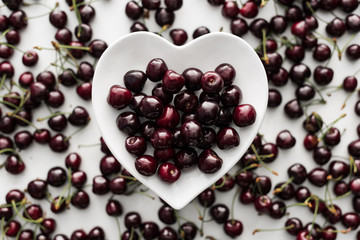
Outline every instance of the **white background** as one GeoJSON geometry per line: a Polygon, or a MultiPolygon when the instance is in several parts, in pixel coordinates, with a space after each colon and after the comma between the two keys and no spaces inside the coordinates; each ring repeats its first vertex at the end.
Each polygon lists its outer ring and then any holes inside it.
{"type": "MultiPolygon", "coordinates": [[[[100,174],[98,166],[102,155],[98,147],[86,148],[78,148],[78,144],[91,144],[98,143],[100,135],[93,121],[89,126],[71,139],[71,146],[66,153],[60,154],[51,152],[47,146],[41,146],[35,143],[28,149],[20,153],[26,164],[26,170],[19,176],[10,175],[4,169],[0,170],[0,203],[5,202],[5,194],[12,189],[24,189],[30,181],[36,178],[45,179],[49,169],[54,166],[64,166],[65,155],[73,151],[79,152],[83,159],[81,169],[85,170],[88,175],[88,184],[92,182],[93,176],[100,174]]],[[[283,107],[286,102],[293,98],[296,86],[290,82],[285,87],[279,88],[283,97],[283,103],[277,108],[268,110],[260,132],[267,141],[274,142],[278,132],[287,128],[297,139],[296,145],[292,150],[280,151],[278,159],[269,165],[280,174],[277,177],[262,169],[257,170],[258,175],[265,174],[272,177],[273,185],[279,182],[287,180],[286,168],[294,163],[299,162],[306,166],[309,172],[315,166],[310,153],[304,150],[302,143],[305,133],[301,125],[304,118],[293,120],[288,119],[284,113],[283,107]]],[[[40,202],[46,212],[46,216],[56,218],[58,224],[56,232],[65,234],[69,236],[74,229],[83,229],[87,231],[99,224],[106,232],[108,239],[119,239],[115,221],[105,213],[105,204],[110,195],[100,197],[92,194],[90,207],[84,211],[74,208],[55,216],[49,209],[50,204],[45,200],[40,202]]],[[[356,128],[360,118],[355,115],[353,108],[357,98],[356,93],[351,97],[344,111],[340,109],[346,96],[342,90],[327,98],[328,103],[324,106],[314,106],[307,111],[317,111],[326,123],[330,123],[344,113],[348,116],[335,125],[342,131],[346,130],[342,136],[342,142],[333,149],[333,156],[348,157],[347,144],[356,139],[356,128]]],[[[206,0],[184,0],[183,7],[175,13],[176,17],[173,28],[182,28],[187,31],[190,39],[193,31],[199,26],[205,25],[214,33],[222,27],[224,32],[229,32],[230,20],[224,18],[221,14],[221,8],[210,6],[206,0]]],[[[91,23],[93,30],[93,39],[100,38],[110,44],[121,36],[128,33],[132,22],[125,16],[124,7],[127,1],[115,0],[105,0],[93,3],[96,13],[96,17],[91,23]]],[[[259,233],[253,236],[252,231],[256,228],[275,228],[284,226],[287,216],[279,220],[274,220],[267,216],[258,216],[252,205],[246,206],[236,201],[234,216],[243,222],[244,231],[239,239],[295,239],[284,231],[265,233],[259,233]]],[[[21,32],[21,42],[18,47],[24,50],[28,50],[35,46],[50,47],[56,30],[48,21],[48,16],[29,20],[28,27],[21,32]]],[[[165,226],[157,218],[157,210],[162,205],[158,199],[153,200],[141,195],[135,195],[130,197],[122,196],[115,196],[122,203],[125,213],[129,211],[139,211],[144,221],[149,220],[156,221],[161,227],[165,226]]],[[[39,54],[40,58],[36,67],[26,69],[21,63],[21,53],[16,52],[10,60],[15,67],[16,74],[14,80],[24,71],[31,70],[35,75],[44,70],[54,61],[53,51],[42,50],[39,54]]],[[[335,72],[332,86],[340,85],[344,77],[353,73],[360,67],[359,62],[350,62],[344,57],[340,62],[334,54],[329,66],[333,68],[335,72]]],[[[80,105],[86,107],[91,114],[91,105],[77,96],[74,88],[59,87],[66,95],[66,101],[61,110],[69,111],[75,106],[80,105]]],[[[312,221],[312,215],[305,207],[289,208],[289,217],[299,217],[304,224],[312,221]]],[[[205,236],[210,235],[218,239],[229,239],[223,234],[222,226],[211,222],[205,224],[205,236]]],[[[178,213],[200,225],[194,205],[190,204],[178,213]]],[[[67,26],[71,31],[76,27],[75,13],[69,11],[65,1],[60,1],[60,8],[67,11],[69,20],[67,26]]],[[[48,11],[45,7],[37,5],[23,8],[29,17],[39,15],[48,11]]],[[[230,208],[232,198],[236,189],[227,193],[217,193],[217,203],[224,203],[230,208]]],[[[271,16],[275,15],[275,9],[271,0],[266,7],[260,10],[259,16],[269,20],[271,16]]],[[[341,206],[343,212],[352,211],[351,198],[336,202],[341,206]]],[[[154,22],[154,12],[151,12],[151,20],[146,21],[148,28],[153,31],[161,30],[154,22]]],[[[312,61],[311,52],[307,52],[305,63],[313,70],[319,63],[312,61]]],[[[48,115],[47,108],[43,107],[34,111],[34,119],[48,115]]],[[[254,47],[260,42],[248,33],[244,38],[254,47]]],[[[323,189],[312,187],[307,180],[306,184],[316,195],[323,196],[323,189]]],[[[338,239],[355,239],[355,231],[345,236],[338,235],[338,239]]],[[[339,40],[340,49],[351,35],[347,33],[339,40]]],[[[64,134],[71,134],[75,129],[69,125],[64,134]]],[[[319,215],[316,222],[322,225],[326,220],[319,215]]],[[[49,0],[40,2],[52,7],[55,2],[49,0]]],[[[334,17],[330,14],[320,14],[328,21],[334,17]]],[[[291,63],[287,60],[284,65],[288,70],[291,63]]],[[[0,12],[8,15],[7,9],[1,8],[0,12]]],[[[50,188],[50,192],[55,194],[59,189],[50,188]]],[[[336,224],[337,229],[345,228],[340,224],[336,224]]],[[[46,126],[46,122],[36,124],[40,126],[46,126]]],[[[325,31],[322,23],[319,32],[325,31]]],[[[164,32],[164,37],[169,38],[168,32],[164,32]]],[[[352,42],[359,42],[359,35],[352,42]]],[[[278,7],[278,12],[282,13],[283,9],[278,7]]],[[[283,56],[284,47],[279,50],[283,56]]],[[[91,186],[85,190],[91,193],[91,186]]],[[[345,16],[338,10],[337,15],[345,16]]],[[[0,156],[1,164],[5,156],[0,156]]],[[[359,8],[355,11],[359,14],[359,8]]]]}

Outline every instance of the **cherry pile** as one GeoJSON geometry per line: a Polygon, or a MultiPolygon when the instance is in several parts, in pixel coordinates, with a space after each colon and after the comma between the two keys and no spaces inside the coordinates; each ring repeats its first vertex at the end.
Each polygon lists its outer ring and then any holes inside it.
{"type": "Polygon", "coordinates": [[[256,118],[256,112],[253,106],[249,104],[240,104],[243,96],[239,87],[232,84],[236,76],[236,71],[232,65],[227,63],[222,63],[213,71],[203,72],[196,68],[187,68],[181,74],[169,69],[163,59],[155,58],[148,63],[145,73],[139,70],[130,70],[123,77],[125,88],[115,84],[110,88],[107,98],[108,104],[119,111],[128,107],[134,111],[124,111],[118,115],[116,122],[118,129],[128,135],[125,141],[126,150],[137,157],[135,161],[135,169],[144,176],[152,176],[157,172],[161,179],[171,183],[177,181],[181,174],[181,170],[197,165],[202,173],[215,173],[221,168],[223,161],[212,148],[215,143],[222,150],[237,147],[240,143],[240,137],[236,130],[229,125],[233,122],[239,127],[246,127],[252,125],[256,118]],[[142,92],[148,78],[153,83],[162,82],[155,85],[152,91],[152,95],[147,95],[142,92]],[[147,149],[147,141],[149,141],[154,149],[153,155],[143,155],[147,149]],[[138,116],[145,118],[142,122],[138,116]],[[201,149],[199,155],[197,149],[201,149]],[[214,127],[220,128],[216,131],[214,127]]]}
{"type": "MultiPolygon", "coordinates": [[[[360,126],[357,118],[360,114],[360,105],[358,85],[360,50],[358,33],[360,29],[359,2],[355,0],[249,0],[244,2],[219,0],[203,1],[199,10],[190,9],[201,4],[196,1],[169,0],[111,1],[62,0],[47,7],[42,1],[2,0],[0,19],[0,165],[1,172],[0,239],[114,239],[203,239],[212,240],[229,238],[240,239],[251,239],[251,230],[257,239],[270,238],[276,229],[280,239],[308,240],[313,239],[360,239],[360,139],[360,126]],[[92,111],[88,102],[91,98],[92,79],[97,60],[108,46],[93,26],[109,14],[97,10],[112,5],[123,7],[114,9],[114,16],[121,15],[131,21],[126,27],[130,32],[151,31],[168,39],[176,45],[182,45],[211,31],[227,31],[246,40],[254,47],[266,70],[269,81],[269,109],[262,128],[247,151],[232,170],[204,191],[184,209],[177,211],[158,199],[123,168],[91,126],[92,111]],[[40,18],[44,25],[48,24],[54,31],[44,31],[40,37],[50,37],[49,45],[23,49],[23,42],[32,41],[27,35],[33,25],[34,18],[40,18]],[[75,142],[72,137],[80,131],[94,135],[100,158],[82,157],[83,148],[74,150],[74,146],[84,141],[75,142]],[[222,19],[220,24],[200,19],[183,26],[182,17],[191,18],[183,10],[196,12],[196,17],[207,11],[216,20],[216,10],[222,19]],[[94,207],[96,216],[87,227],[80,221],[71,226],[57,216],[82,219],[94,207]],[[55,161],[51,167],[38,169],[33,164],[38,156],[52,156],[55,161]],[[35,17],[30,8],[38,6],[43,13],[35,17]],[[267,217],[270,223],[266,228],[257,224],[267,217]],[[54,56],[50,63],[42,61],[45,54],[54,56]],[[99,172],[93,172],[89,166],[96,166],[99,172]],[[17,179],[23,179],[26,185],[19,185],[17,179]],[[110,216],[105,220],[100,217],[101,213],[110,216]],[[37,173],[26,180],[27,173],[37,173]],[[95,205],[98,199],[106,200],[95,205]],[[120,226],[118,233],[112,229],[120,226]]],[[[208,141],[201,144],[218,144],[215,129],[228,128],[218,124],[226,122],[231,114],[223,109],[228,100],[208,93],[194,94],[198,82],[185,81],[185,90],[163,89],[164,83],[156,82],[150,97],[141,92],[149,73],[136,70],[128,73],[124,84],[127,89],[115,87],[125,96],[115,108],[127,107],[121,110],[144,115],[138,129],[128,128],[124,131],[135,131],[127,139],[128,150],[135,155],[143,155],[157,125],[171,131],[173,144],[183,144],[180,125],[198,118],[192,104],[176,104],[175,98],[184,92],[183,97],[200,102],[217,102],[221,113],[215,123],[199,122],[208,141]],[[164,115],[179,116],[169,120],[151,109],[141,114],[140,104],[145,97],[161,99],[164,115]]],[[[182,170],[176,163],[176,158],[193,162],[199,152],[211,147],[197,145],[198,139],[192,139],[188,147],[154,148],[153,154],[158,161],[173,155],[174,166],[182,170]]],[[[124,19],[114,24],[111,18],[111,34],[118,32],[118,24],[127,25],[124,19]]],[[[169,71],[169,78],[187,75],[169,71]]]]}

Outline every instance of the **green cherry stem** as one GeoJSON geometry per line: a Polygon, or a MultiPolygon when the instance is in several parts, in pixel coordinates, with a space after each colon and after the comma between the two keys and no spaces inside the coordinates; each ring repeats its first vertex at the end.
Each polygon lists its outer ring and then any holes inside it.
{"type": "Polygon", "coordinates": [[[78,7],[76,3],[76,0],[72,0],[72,4],[73,4],[72,6],[75,12],[77,20],[78,20],[78,30],[76,34],[78,38],[79,36],[80,38],[81,33],[81,29],[82,31],[81,26],[82,22],[80,13],[78,7]]]}

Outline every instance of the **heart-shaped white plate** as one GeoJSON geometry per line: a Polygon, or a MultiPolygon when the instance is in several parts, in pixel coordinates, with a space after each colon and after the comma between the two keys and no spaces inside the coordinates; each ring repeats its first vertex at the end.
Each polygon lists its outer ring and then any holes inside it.
{"type": "MultiPolygon", "coordinates": [[[[183,46],[176,46],[165,39],[155,34],[146,32],[137,32],[125,36],[116,41],[104,52],[97,65],[93,82],[92,103],[96,121],[104,139],[113,154],[130,173],[175,209],[181,209],[193,199],[202,191],[219,179],[231,169],[246,151],[257,133],[267,108],[268,90],[267,78],[262,63],[252,47],[239,37],[225,33],[211,33],[194,40],[183,46]],[[136,157],[128,153],[125,148],[126,134],[119,131],[116,125],[116,119],[121,111],[116,110],[109,106],[106,99],[111,85],[118,84],[124,87],[123,77],[128,70],[140,70],[145,71],[148,63],[152,58],[162,58],[169,68],[181,74],[186,68],[193,67],[198,68],[204,72],[214,70],[220,63],[230,63],[236,70],[236,78],[234,82],[242,90],[243,98],[242,103],[252,104],[258,113],[255,123],[249,127],[239,128],[235,126],[240,136],[240,143],[238,147],[223,151],[214,146],[214,149],[223,160],[222,168],[214,174],[204,174],[196,167],[184,170],[179,180],[171,184],[164,182],[156,175],[148,177],[139,174],[136,170],[134,164],[136,157]]],[[[145,94],[150,94],[155,84],[148,80],[144,88],[145,94]]],[[[152,154],[152,150],[148,149],[147,153],[152,154]]]]}

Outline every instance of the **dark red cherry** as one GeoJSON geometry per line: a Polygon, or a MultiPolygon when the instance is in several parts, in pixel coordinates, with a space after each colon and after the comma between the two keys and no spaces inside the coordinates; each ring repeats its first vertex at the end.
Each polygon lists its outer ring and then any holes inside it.
{"type": "Polygon", "coordinates": [[[229,236],[233,238],[240,236],[243,230],[243,226],[241,222],[241,221],[234,219],[230,219],[232,220],[229,220],[225,223],[223,228],[225,233],[229,236]]]}
{"type": "Polygon", "coordinates": [[[125,147],[129,153],[135,154],[137,156],[143,155],[145,152],[147,148],[146,140],[142,137],[138,136],[130,136],[132,137],[128,137],[125,142],[125,147]]]}
{"type": "Polygon", "coordinates": [[[255,199],[254,206],[257,211],[261,213],[269,213],[271,208],[271,203],[272,203],[270,198],[266,195],[261,195],[263,196],[260,196],[255,199]]]}
{"type": "Polygon", "coordinates": [[[143,0],[141,1],[143,6],[143,7],[147,9],[152,10],[156,9],[160,7],[160,0],[143,0]]]}
{"type": "Polygon", "coordinates": [[[303,225],[300,219],[292,217],[294,218],[290,218],[286,221],[285,226],[286,227],[290,226],[292,225],[293,227],[286,230],[289,234],[296,236],[301,230],[303,227],[303,225]]]}
{"type": "Polygon", "coordinates": [[[92,192],[97,195],[103,195],[109,192],[109,180],[106,178],[102,176],[95,176],[93,179],[92,192]]]}
{"type": "Polygon", "coordinates": [[[155,174],[158,166],[158,162],[157,161],[154,157],[148,155],[144,155],[139,157],[135,160],[135,167],[137,171],[141,174],[145,176],[150,176],[155,174]]]}
{"type": "Polygon", "coordinates": [[[262,39],[263,37],[263,32],[267,33],[269,30],[269,24],[265,19],[259,18],[251,22],[250,26],[250,30],[253,35],[258,38],[262,39]]]}
{"type": "Polygon", "coordinates": [[[5,235],[10,237],[14,237],[18,234],[21,229],[21,224],[17,221],[15,220],[11,220],[13,221],[8,222],[5,227],[6,230],[5,235]]]}
{"type": "Polygon", "coordinates": [[[320,187],[325,185],[328,181],[328,172],[324,169],[317,167],[319,168],[315,168],[308,173],[308,178],[310,182],[311,183],[316,186],[320,187]]]}
{"type": "Polygon", "coordinates": [[[88,194],[85,191],[81,190],[79,191],[78,191],[72,196],[71,200],[71,204],[77,208],[81,209],[85,209],[89,206],[90,202],[90,198],[88,194]]]}
{"type": "Polygon", "coordinates": [[[202,127],[197,121],[189,120],[182,124],[180,131],[181,135],[184,139],[187,144],[191,146],[196,146],[201,140],[203,136],[203,132],[202,127]]]}
{"type": "Polygon", "coordinates": [[[346,28],[351,31],[356,32],[358,32],[360,29],[360,16],[356,14],[349,14],[345,19],[346,28]]]}
{"type": "Polygon", "coordinates": [[[239,105],[234,109],[233,114],[233,120],[235,124],[236,125],[240,127],[245,127],[251,125],[255,122],[256,118],[256,111],[252,105],[246,104],[241,104],[243,105],[239,105]]]}
{"type": "Polygon", "coordinates": [[[318,44],[314,50],[313,53],[313,58],[318,61],[322,62],[328,60],[331,56],[331,49],[325,44],[318,44]]]}
{"type": "Polygon", "coordinates": [[[196,68],[186,68],[182,74],[182,75],[185,79],[186,80],[185,83],[186,88],[190,91],[196,91],[200,89],[201,89],[201,78],[203,74],[202,71],[196,68]]]}
{"type": "Polygon", "coordinates": [[[54,11],[49,14],[49,20],[52,25],[57,28],[62,28],[66,25],[67,21],[67,14],[63,11],[54,11]]]}
{"type": "Polygon", "coordinates": [[[185,84],[185,78],[180,74],[179,74],[172,70],[167,70],[164,75],[164,76],[162,80],[163,88],[166,92],[175,93],[179,92],[183,87],[185,84]]]}
{"type": "Polygon", "coordinates": [[[200,204],[205,207],[209,207],[213,205],[214,204],[216,200],[216,196],[214,190],[208,188],[203,191],[197,196],[198,199],[200,204]]]}
{"type": "Polygon", "coordinates": [[[317,84],[322,86],[327,85],[332,81],[334,72],[333,71],[331,68],[321,66],[317,66],[314,71],[314,79],[317,84]]]}
{"type": "Polygon", "coordinates": [[[174,157],[174,162],[177,167],[181,169],[184,168],[188,168],[192,166],[197,163],[197,158],[198,160],[197,152],[192,148],[188,147],[183,149],[176,153],[175,159],[174,157]]]}
{"type": "MultiPolygon", "coordinates": [[[[70,30],[66,28],[62,28],[58,30],[55,35],[55,38],[59,43],[64,44],[70,44],[72,41],[72,34],[70,30]]],[[[84,54],[80,51],[82,50],[78,50],[78,51],[74,53],[78,53],[78,57],[79,56],[84,54]]]]}
{"type": "Polygon", "coordinates": [[[45,129],[38,129],[40,130],[35,130],[33,134],[33,137],[36,142],[42,144],[49,143],[51,136],[51,134],[49,130],[45,129]]]}
{"type": "Polygon", "coordinates": [[[330,148],[321,146],[314,149],[313,154],[313,158],[316,163],[320,165],[323,165],[327,163],[330,159],[332,155],[331,149],[330,148]]]}
{"type": "Polygon", "coordinates": [[[309,31],[309,27],[305,20],[301,20],[299,21],[294,23],[291,28],[291,33],[296,36],[302,38],[303,38],[307,35],[309,31]]]}
{"type": "Polygon", "coordinates": [[[312,195],[311,194],[311,193],[309,189],[305,187],[300,187],[296,190],[295,195],[295,197],[298,202],[303,202],[312,195]]]}
{"type": "Polygon", "coordinates": [[[109,200],[106,205],[106,211],[109,216],[120,216],[122,214],[123,210],[123,208],[121,204],[118,200],[112,199],[113,200],[109,200]]]}
{"type": "Polygon", "coordinates": [[[338,37],[342,36],[345,32],[346,31],[346,27],[344,21],[342,19],[335,17],[331,22],[327,24],[326,28],[326,32],[330,35],[334,37],[338,37]]]}
{"type": "Polygon", "coordinates": [[[201,153],[198,158],[198,166],[201,171],[205,173],[212,173],[216,172],[221,168],[223,161],[217,154],[216,152],[210,149],[207,149],[202,152],[201,153]]]}
{"type": "Polygon", "coordinates": [[[90,5],[81,5],[78,10],[79,12],[82,23],[88,24],[94,17],[95,15],[95,9],[90,5]]]}
{"type": "Polygon", "coordinates": [[[221,75],[216,72],[210,71],[203,74],[201,80],[201,86],[203,91],[207,93],[219,93],[224,85],[224,81],[221,75]]]}
{"type": "Polygon", "coordinates": [[[63,134],[59,133],[50,138],[49,143],[50,148],[54,151],[57,152],[63,152],[67,150],[69,146],[69,139],[64,136],[63,134]]]}
{"type": "Polygon", "coordinates": [[[25,167],[25,163],[23,162],[19,156],[20,155],[10,154],[9,157],[8,155],[4,164],[6,171],[12,174],[18,174],[24,171],[25,167]]]}
{"type": "Polygon", "coordinates": [[[207,125],[212,125],[216,121],[219,114],[220,109],[219,104],[213,101],[205,101],[201,103],[200,103],[196,110],[196,116],[197,118],[202,124],[207,125]]]}
{"type": "Polygon", "coordinates": [[[166,149],[172,146],[172,134],[170,130],[166,128],[157,128],[150,138],[150,141],[152,145],[155,149],[166,149]]]}
{"type": "Polygon", "coordinates": [[[286,58],[287,58],[295,62],[300,62],[304,59],[305,55],[305,51],[303,46],[299,45],[293,45],[295,46],[288,47],[286,48],[285,53],[286,58]]]}
{"type": "Polygon", "coordinates": [[[295,145],[296,141],[296,140],[288,130],[283,130],[278,134],[276,139],[276,143],[279,148],[286,149],[292,148],[295,145]]]}
{"type": "Polygon", "coordinates": [[[297,184],[301,184],[306,180],[307,174],[306,168],[301,164],[297,163],[289,167],[287,172],[289,177],[289,178],[294,179],[291,181],[297,184]]]}
{"type": "Polygon", "coordinates": [[[296,97],[300,100],[304,100],[305,101],[310,100],[314,98],[316,92],[314,88],[312,86],[305,84],[301,86],[300,86],[297,88],[295,93],[296,97]]]}
{"type": "Polygon", "coordinates": [[[231,24],[230,27],[231,33],[235,35],[240,37],[247,33],[249,28],[247,23],[244,19],[240,18],[235,18],[231,20],[231,24]]]}
{"type": "Polygon", "coordinates": [[[96,58],[100,58],[104,51],[107,49],[108,45],[102,40],[97,39],[92,41],[91,41],[89,45],[89,51],[90,55],[91,55],[96,58]]]}
{"type": "Polygon", "coordinates": [[[83,23],[82,24],[75,27],[74,32],[75,37],[81,42],[84,43],[90,41],[92,37],[92,33],[93,34],[91,26],[87,24],[83,23]],[[82,27],[79,27],[80,26],[82,27]]]}
{"type": "Polygon", "coordinates": [[[258,12],[258,7],[254,1],[247,1],[246,3],[242,5],[241,10],[240,8],[239,12],[243,17],[248,18],[253,18],[257,16],[258,12]]]}
{"type": "Polygon", "coordinates": [[[217,144],[220,149],[227,149],[235,147],[239,145],[240,143],[240,138],[236,130],[230,127],[226,127],[220,129],[217,134],[217,144]]]}
{"type": "Polygon", "coordinates": [[[146,74],[149,79],[154,82],[156,82],[162,80],[165,74],[168,69],[166,64],[163,59],[158,58],[154,58],[156,59],[152,59],[148,64],[146,70],[146,74]]]}
{"type": "Polygon", "coordinates": [[[192,35],[193,39],[195,39],[206,34],[210,33],[210,31],[207,27],[203,26],[199,26],[201,27],[196,28],[193,33],[192,35]]]}
{"type": "Polygon", "coordinates": [[[358,227],[360,223],[360,218],[358,214],[353,212],[349,212],[344,214],[343,215],[341,220],[343,225],[347,228],[351,228],[351,230],[356,230],[358,227]]]}
{"type": "Polygon", "coordinates": [[[174,101],[174,105],[177,109],[186,113],[191,113],[195,112],[195,111],[198,106],[199,102],[198,98],[194,93],[187,90],[184,90],[175,96],[174,101]]]}
{"type": "Polygon", "coordinates": [[[146,117],[150,119],[154,119],[159,117],[161,114],[163,110],[163,104],[159,98],[152,96],[145,96],[140,103],[139,108],[142,114],[146,117]]]}
{"type": "MultiPolygon", "coordinates": [[[[344,78],[342,87],[343,87],[344,90],[348,92],[352,92],[356,89],[358,82],[356,77],[352,76],[348,76],[344,78]]],[[[359,45],[359,49],[360,50],[360,47],[359,45]]],[[[360,52],[360,51],[359,51],[359,54],[360,52]]],[[[360,54],[359,55],[360,58],[360,54]]]]}
{"type": "Polygon", "coordinates": [[[215,204],[217,205],[213,205],[210,210],[210,214],[215,221],[219,224],[225,223],[228,219],[229,215],[229,210],[227,206],[223,204],[215,204]]]}
{"type": "Polygon", "coordinates": [[[270,21],[270,31],[271,31],[277,34],[281,34],[282,33],[286,30],[288,23],[285,17],[280,15],[275,15],[277,16],[272,17],[270,21]]]}
{"type": "Polygon", "coordinates": [[[171,10],[167,8],[158,8],[155,14],[155,19],[157,24],[162,27],[167,26],[171,26],[173,23],[175,19],[175,15],[172,10],[171,10]]]}
{"type": "Polygon", "coordinates": [[[222,7],[222,14],[223,16],[231,19],[232,18],[236,17],[239,12],[239,9],[236,1],[227,1],[226,3],[225,1],[222,7]]]}
{"type": "Polygon", "coordinates": [[[65,183],[67,179],[67,175],[65,170],[63,168],[59,167],[53,167],[55,168],[51,168],[48,172],[47,179],[47,183],[51,185],[52,186],[57,187],[61,186],[65,183]]]}
{"type": "Polygon", "coordinates": [[[157,223],[150,221],[146,221],[148,222],[143,222],[140,227],[140,230],[144,239],[154,239],[158,237],[159,233],[159,227],[157,223]]]}
{"type": "Polygon", "coordinates": [[[108,155],[101,158],[100,163],[100,170],[101,172],[104,176],[112,174],[116,174],[120,172],[121,168],[121,164],[119,162],[114,156],[108,155]]]}
{"type": "Polygon", "coordinates": [[[140,127],[140,122],[139,118],[135,113],[131,112],[123,112],[117,117],[116,122],[118,129],[123,132],[130,136],[131,136],[135,135],[138,131],[140,127]]]}
{"type": "Polygon", "coordinates": [[[63,94],[60,90],[53,90],[49,92],[48,92],[47,96],[45,100],[45,101],[50,107],[57,108],[63,105],[65,98],[63,94]]]}
{"type": "Polygon", "coordinates": [[[28,20],[27,16],[25,12],[21,10],[17,10],[17,11],[12,12],[10,16],[9,17],[9,24],[16,29],[21,29],[26,27],[28,22],[28,20]]]}
{"type": "Polygon", "coordinates": [[[114,194],[122,194],[126,192],[127,188],[127,183],[125,178],[121,177],[116,177],[111,180],[109,185],[110,191],[114,194]]]}
{"type": "Polygon", "coordinates": [[[143,8],[135,1],[130,1],[126,4],[125,11],[125,12],[128,17],[133,20],[137,20],[139,18],[143,15],[143,8]]]}
{"type": "Polygon", "coordinates": [[[32,197],[36,199],[42,199],[46,197],[47,189],[47,182],[43,180],[37,179],[30,182],[27,187],[27,191],[31,196],[32,197]]]}
{"type": "Polygon", "coordinates": [[[38,54],[34,51],[30,51],[32,50],[28,51],[23,54],[22,61],[25,66],[34,66],[38,61],[38,54]]]}

